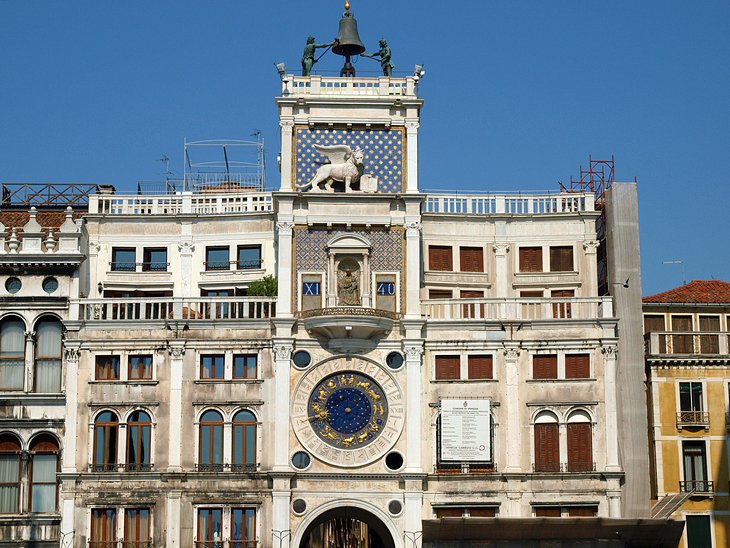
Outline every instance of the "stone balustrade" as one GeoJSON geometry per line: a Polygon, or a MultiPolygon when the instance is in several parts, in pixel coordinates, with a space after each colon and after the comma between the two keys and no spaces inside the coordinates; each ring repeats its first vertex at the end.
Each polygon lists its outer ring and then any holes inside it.
{"type": "Polygon", "coordinates": [[[475,195],[463,194],[428,194],[423,206],[423,213],[453,214],[468,215],[545,215],[595,211],[595,201],[592,193],[561,193],[559,194],[532,194],[528,195],[494,194],[475,195]]]}
{"type": "Polygon", "coordinates": [[[114,194],[89,196],[89,214],[124,215],[169,215],[192,214],[214,214],[268,212],[273,211],[272,193],[261,192],[223,193],[219,194],[183,192],[179,194],[169,195],[120,195],[114,194]]]}
{"type": "Polygon", "coordinates": [[[0,222],[0,255],[10,255],[69,254],[76,255],[81,253],[80,243],[81,237],[81,225],[73,220],[73,211],[71,207],[66,208],[64,221],[59,227],[42,227],[37,220],[38,212],[35,207],[30,207],[29,220],[21,227],[7,227],[0,222]]]}

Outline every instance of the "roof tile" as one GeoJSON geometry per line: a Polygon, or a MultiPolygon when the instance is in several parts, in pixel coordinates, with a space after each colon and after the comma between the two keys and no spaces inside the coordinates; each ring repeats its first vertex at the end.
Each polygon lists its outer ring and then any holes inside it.
{"type": "Polygon", "coordinates": [[[730,303],[730,283],[718,280],[694,280],[689,283],[667,291],[653,295],[645,297],[641,300],[645,303],[682,303],[725,304],[730,303]]]}

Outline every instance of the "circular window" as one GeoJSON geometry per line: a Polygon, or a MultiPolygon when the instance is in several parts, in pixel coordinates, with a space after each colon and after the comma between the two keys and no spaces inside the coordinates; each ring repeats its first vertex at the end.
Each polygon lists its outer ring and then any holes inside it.
{"type": "Polygon", "coordinates": [[[295,352],[292,358],[295,365],[300,368],[304,368],[308,367],[311,363],[311,355],[305,350],[300,350],[295,352]]]}
{"type": "Polygon", "coordinates": [[[15,294],[19,292],[22,286],[22,283],[20,279],[16,277],[11,277],[6,280],[5,284],[5,288],[9,294],[15,294]]]}
{"type": "Polygon", "coordinates": [[[58,288],[58,280],[53,277],[48,277],[43,280],[42,284],[42,288],[46,293],[51,294],[55,292],[58,288]]]}
{"type": "Polygon", "coordinates": [[[403,365],[404,359],[402,355],[398,352],[391,352],[386,359],[386,363],[389,368],[394,369],[399,369],[403,365]]]}
{"type": "Polygon", "coordinates": [[[403,466],[404,462],[403,456],[399,453],[394,451],[387,454],[385,460],[385,464],[388,469],[394,471],[400,470],[403,466]]]}
{"type": "Polygon", "coordinates": [[[303,451],[297,451],[292,457],[292,466],[297,469],[301,470],[306,469],[310,465],[311,461],[309,454],[303,451]]]}
{"type": "Polygon", "coordinates": [[[297,514],[302,514],[306,511],[307,507],[306,501],[302,499],[295,499],[292,503],[292,507],[293,511],[297,514]]]}
{"type": "Polygon", "coordinates": [[[401,502],[397,500],[391,500],[388,505],[388,511],[389,511],[391,515],[396,516],[400,514],[402,512],[403,506],[401,502]]]}

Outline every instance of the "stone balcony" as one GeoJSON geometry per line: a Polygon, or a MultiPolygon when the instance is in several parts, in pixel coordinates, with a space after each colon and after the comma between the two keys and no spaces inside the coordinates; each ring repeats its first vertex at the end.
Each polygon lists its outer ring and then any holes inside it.
{"type": "Polygon", "coordinates": [[[699,359],[715,361],[730,362],[730,332],[701,332],[653,331],[644,335],[645,353],[647,357],[670,360],[695,360],[699,359]]]}
{"type": "Polygon", "coordinates": [[[422,301],[421,308],[423,318],[431,322],[479,321],[485,322],[516,321],[587,320],[613,318],[613,303],[611,297],[593,297],[589,298],[571,297],[569,298],[486,298],[464,299],[434,299],[422,301]]]}
{"type": "Polygon", "coordinates": [[[309,334],[328,339],[330,348],[353,348],[357,346],[369,346],[380,338],[388,335],[392,330],[395,323],[398,319],[398,315],[389,311],[371,308],[355,306],[340,306],[302,311],[299,316],[304,327],[309,334]]]}

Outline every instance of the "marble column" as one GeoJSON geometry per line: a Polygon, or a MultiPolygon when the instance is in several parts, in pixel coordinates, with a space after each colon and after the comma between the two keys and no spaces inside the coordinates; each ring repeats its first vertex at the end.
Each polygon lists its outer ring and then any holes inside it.
{"type": "Polygon", "coordinates": [[[519,358],[521,350],[516,347],[508,347],[503,350],[505,374],[505,410],[504,414],[506,425],[506,430],[501,437],[507,444],[505,472],[510,473],[522,472],[521,462],[522,452],[522,433],[520,425],[519,373],[519,358]]]}
{"type": "Polygon", "coordinates": [[[168,472],[182,472],[181,453],[181,447],[183,435],[182,420],[182,395],[183,373],[183,359],[185,352],[185,341],[176,340],[169,343],[168,349],[170,357],[170,387],[168,431],[168,472]]]}
{"type": "Polygon", "coordinates": [[[603,346],[601,350],[604,362],[604,391],[605,411],[606,415],[605,420],[606,454],[606,471],[611,472],[617,472],[621,470],[619,453],[618,438],[617,391],[616,379],[617,377],[617,346],[603,346]]]}
{"type": "MultiPolygon", "coordinates": [[[[406,427],[407,435],[406,464],[405,473],[422,473],[421,450],[421,437],[424,430],[421,425],[422,402],[422,359],[424,351],[422,340],[410,341],[406,340],[403,344],[403,348],[406,359],[406,427]]],[[[428,429],[424,431],[428,433],[428,429]]]]}

